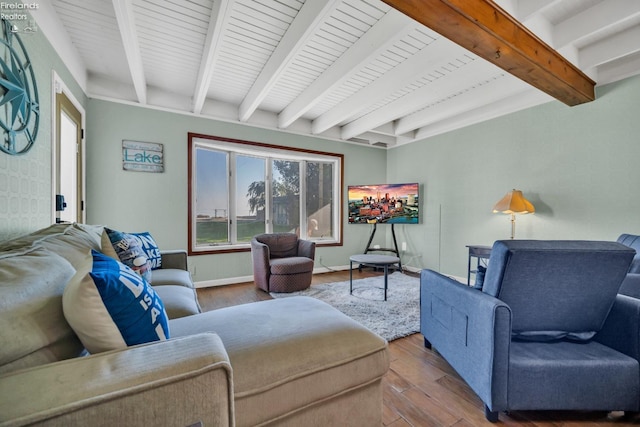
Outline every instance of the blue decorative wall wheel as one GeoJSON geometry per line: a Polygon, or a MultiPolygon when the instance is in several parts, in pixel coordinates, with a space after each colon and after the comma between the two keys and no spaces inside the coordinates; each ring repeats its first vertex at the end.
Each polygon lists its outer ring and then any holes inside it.
{"type": "Polygon", "coordinates": [[[0,142],[0,148],[3,152],[13,155],[24,154],[31,149],[36,140],[40,118],[39,101],[34,70],[24,45],[17,33],[18,29],[8,21],[3,19],[2,24],[3,37],[0,44],[0,126],[3,131],[3,138],[0,142]]]}

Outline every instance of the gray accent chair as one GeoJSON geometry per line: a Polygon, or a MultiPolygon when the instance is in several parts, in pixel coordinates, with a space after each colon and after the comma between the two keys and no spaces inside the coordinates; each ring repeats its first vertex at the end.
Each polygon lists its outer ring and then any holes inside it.
{"type": "Polygon", "coordinates": [[[629,269],[628,273],[618,293],[636,298],[640,298],[640,236],[629,234],[622,234],[618,237],[617,241],[635,250],[636,254],[629,269]]]}
{"type": "Polygon", "coordinates": [[[427,347],[433,346],[483,401],[487,420],[496,422],[500,411],[515,410],[603,410],[638,411],[640,406],[640,323],[640,300],[617,294],[634,254],[632,250],[616,242],[510,240],[494,242],[482,290],[477,290],[428,269],[421,272],[421,330],[427,347]]]}
{"type": "Polygon", "coordinates": [[[273,233],[254,236],[251,243],[254,278],[257,287],[267,292],[293,292],[305,289],[310,286],[313,272],[315,253],[315,242],[299,239],[297,235],[292,233],[273,233]]]}

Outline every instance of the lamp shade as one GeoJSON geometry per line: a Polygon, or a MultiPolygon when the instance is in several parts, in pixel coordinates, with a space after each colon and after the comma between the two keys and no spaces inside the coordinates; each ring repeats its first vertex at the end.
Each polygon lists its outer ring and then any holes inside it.
{"type": "Polygon", "coordinates": [[[507,193],[504,197],[495,204],[493,208],[493,213],[518,214],[526,214],[535,212],[534,206],[525,198],[520,190],[513,189],[507,193]]]}

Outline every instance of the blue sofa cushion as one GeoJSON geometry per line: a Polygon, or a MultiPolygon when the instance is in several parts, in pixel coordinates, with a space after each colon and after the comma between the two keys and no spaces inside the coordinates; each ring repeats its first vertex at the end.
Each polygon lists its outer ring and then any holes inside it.
{"type": "Polygon", "coordinates": [[[512,341],[510,351],[508,399],[511,407],[526,410],[565,410],[589,408],[593,410],[636,410],[638,396],[640,389],[639,365],[637,360],[594,341],[581,343],[562,341],[547,343],[512,341]],[[589,393],[576,393],[580,390],[585,390],[589,393]]]}
{"type": "Polygon", "coordinates": [[[579,340],[590,340],[601,328],[611,308],[634,254],[630,248],[615,242],[583,241],[508,240],[495,242],[491,254],[482,291],[504,301],[512,309],[512,329],[514,338],[543,341],[564,338],[579,340]]]}

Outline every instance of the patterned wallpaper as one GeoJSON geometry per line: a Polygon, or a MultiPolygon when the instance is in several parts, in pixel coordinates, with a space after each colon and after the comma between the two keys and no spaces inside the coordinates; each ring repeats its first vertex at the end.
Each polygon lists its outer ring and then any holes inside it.
{"type": "Polygon", "coordinates": [[[14,157],[0,151],[0,241],[22,235],[50,225],[52,221],[52,205],[51,112],[52,73],[54,69],[82,103],[86,105],[86,97],[71,75],[66,67],[45,36],[40,30],[32,34],[24,34],[21,38],[33,63],[38,89],[41,113],[39,130],[36,142],[29,152],[14,157]]]}
{"type": "Polygon", "coordinates": [[[0,230],[0,241],[44,227],[51,223],[51,152],[49,142],[40,137],[37,142],[29,152],[20,156],[10,156],[0,151],[0,217],[3,223],[0,230]]]}

